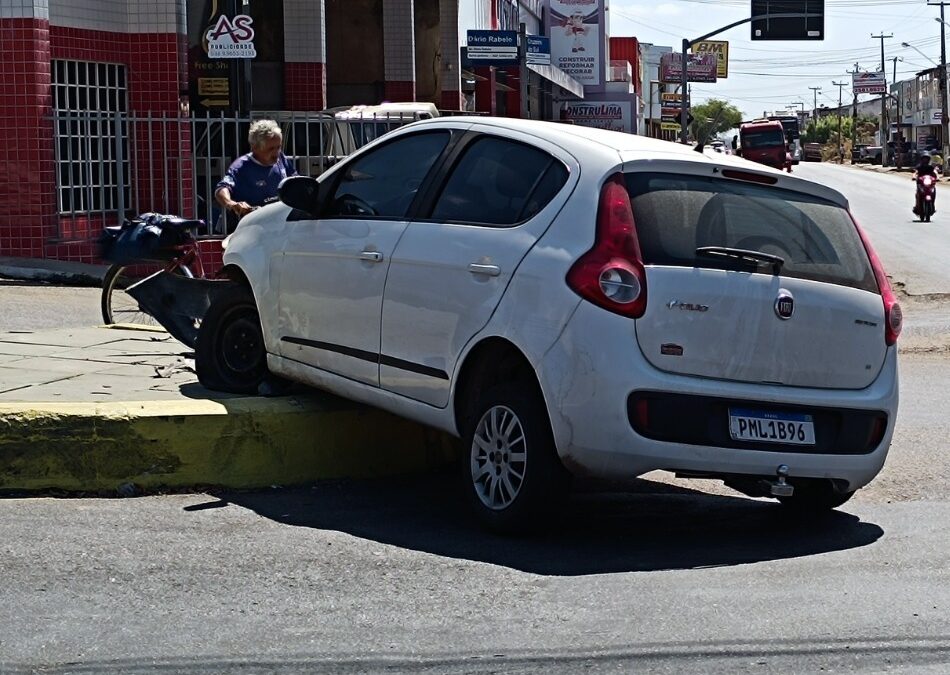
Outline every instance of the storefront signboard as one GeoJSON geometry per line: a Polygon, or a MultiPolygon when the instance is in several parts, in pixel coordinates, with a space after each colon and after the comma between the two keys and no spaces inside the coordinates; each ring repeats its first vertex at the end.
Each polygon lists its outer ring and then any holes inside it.
{"type": "Polygon", "coordinates": [[[513,31],[470,30],[467,33],[467,55],[472,65],[516,65],[518,61],[518,33],[513,31]]]}
{"type": "Polygon", "coordinates": [[[553,64],[582,84],[588,86],[599,86],[604,78],[604,59],[603,52],[605,48],[604,9],[604,0],[549,0],[549,8],[548,17],[552,59],[553,64]]]}
{"type": "Polygon", "coordinates": [[[573,102],[566,105],[565,112],[565,119],[572,121],[577,125],[611,130],[632,133],[631,101],[591,101],[589,102],[573,102]]]}
{"type": "Polygon", "coordinates": [[[551,65],[551,53],[550,38],[541,36],[529,35],[526,38],[526,57],[527,63],[537,65],[551,65]]]}
{"type": "MultiPolygon", "coordinates": [[[[702,54],[687,54],[687,81],[692,82],[701,82],[714,83],[717,79],[718,62],[716,55],[708,53],[702,54]]],[[[682,63],[682,55],[678,53],[665,53],[661,55],[660,70],[660,81],[670,83],[681,83],[682,63]]]]}
{"type": "Polygon", "coordinates": [[[237,58],[256,58],[256,53],[253,41],[254,37],[253,20],[249,15],[238,15],[232,18],[222,14],[212,28],[207,32],[206,36],[208,47],[208,57],[212,59],[237,58]]]}

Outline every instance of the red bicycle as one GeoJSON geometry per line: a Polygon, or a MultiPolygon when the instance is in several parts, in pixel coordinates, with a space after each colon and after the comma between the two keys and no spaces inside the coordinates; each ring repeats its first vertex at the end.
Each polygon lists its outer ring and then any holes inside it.
{"type": "Polygon", "coordinates": [[[108,325],[125,324],[156,326],[161,325],[154,317],[140,307],[139,302],[126,292],[131,285],[164,271],[190,278],[205,278],[196,237],[197,228],[204,226],[204,221],[185,219],[175,216],[156,214],[144,214],[121,226],[109,227],[103,241],[104,247],[102,258],[115,261],[104,275],[101,297],[101,310],[104,323],[108,325]]]}

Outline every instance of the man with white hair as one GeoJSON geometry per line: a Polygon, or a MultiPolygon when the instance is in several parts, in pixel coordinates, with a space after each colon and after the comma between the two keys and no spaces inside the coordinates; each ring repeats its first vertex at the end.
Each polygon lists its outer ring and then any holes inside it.
{"type": "Polygon", "coordinates": [[[276,196],[279,183],[285,178],[297,174],[292,162],[282,153],[282,134],[279,126],[272,120],[257,120],[251,124],[248,139],[252,151],[240,157],[231,164],[225,175],[217,184],[215,190],[215,199],[228,214],[228,231],[232,230],[238,219],[262,205],[268,200],[276,196]]]}

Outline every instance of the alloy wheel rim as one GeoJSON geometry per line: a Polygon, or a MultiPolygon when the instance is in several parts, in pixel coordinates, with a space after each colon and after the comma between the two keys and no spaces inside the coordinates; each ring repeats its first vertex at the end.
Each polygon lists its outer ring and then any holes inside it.
{"type": "Polygon", "coordinates": [[[486,411],[476,426],[470,453],[470,467],[473,486],[482,504],[493,510],[503,510],[514,502],[523,486],[526,466],[526,440],[522,423],[514,411],[504,405],[496,405],[486,411]]]}

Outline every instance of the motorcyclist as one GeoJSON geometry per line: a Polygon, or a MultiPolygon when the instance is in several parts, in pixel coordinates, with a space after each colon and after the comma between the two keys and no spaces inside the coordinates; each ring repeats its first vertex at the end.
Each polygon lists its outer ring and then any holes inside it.
{"type": "MultiPolygon", "coordinates": [[[[916,182],[919,177],[926,176],[931,176],[936,180],[937,176],[935,168],[930,162],[931,157],[929,152],[925,151],[919,155],[918,163],[915,167],[914,171],[913,180],[916,182]]],[[[913,213],[920,216],[916,197],[915,195],[915,204],[913,208],[913,213]]],[[[934,195],[934,203],[935,201],[935,193],[934,195]]]]}
{"type": "Polygon", "coordinates": [[[930,153],[925,151],[919,156],[918,163],[915,167],[913,179],[915,179],[921,176],[928,175],[936,178],[936,172],[934,167],[930,162],[931,158],[930,153]]]}

